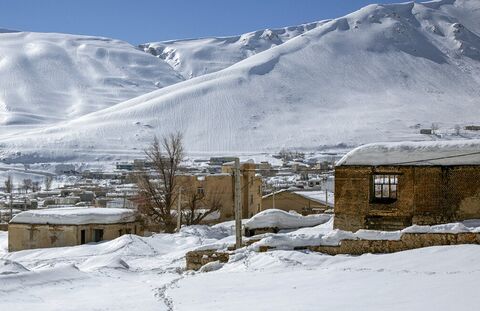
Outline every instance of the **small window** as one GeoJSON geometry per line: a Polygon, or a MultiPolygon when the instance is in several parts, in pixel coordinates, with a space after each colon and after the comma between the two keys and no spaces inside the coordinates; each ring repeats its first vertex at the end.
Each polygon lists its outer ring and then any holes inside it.
{"type": "Polygon", "coordinates": [[[103,238],[104,230],[102,229],[94,229],[94,242],[99,242],[103,240],[103,238]]]}
{"type": "Polygon", "coordinates": [[[204,188],[202,187],[198,187],[197,190],[197,194],[202,195],[206,194],[205,193],[204,188]]]}
{"type": "Polygon", "coordinates": [[[397,201],[397,195],[398,175],[388,174],[377,174],[373,176],[373,190],[372,188],[373,196],[373,201],[380,203],[391,203],[397,201]]]}
{"type": "Polygon", "coordinates": [[[129,228],[126,229],[126,234],[131,234],[131,229],[129,228]]]}
{"type": "Polygon", "coordinates": [[[253,194],[251,195],[250,196],[250,204],[253,204],[254,198],[253,194]]]}

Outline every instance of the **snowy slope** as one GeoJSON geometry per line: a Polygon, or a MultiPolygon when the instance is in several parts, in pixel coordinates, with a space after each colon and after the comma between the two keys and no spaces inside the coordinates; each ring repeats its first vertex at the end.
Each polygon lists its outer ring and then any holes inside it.
{"type": "MultiPolygon", "coordinates": [[[[125,235],[114,240],[71,247],[29,250],[9,253],[0,248],[0,298],[2,310],[137,310],[141,305],[141,310],[380,310],[477,310],[480,302],[477,292],[480,263],[478,259],[479,245],[463,245],[425,248],[389,254],[353,256],[343,255],[331,256],[318,253],[282,250],[259,253],[243,248],[230,257],[229,262],[208,273],[185,271],[185,252],[212,243],[234,243],[235,239],[227,223],[212,227],[202,226],[185,227],[177,234],[158,234],[148,237],[125,235]]],[[[331,229],[315,227],[296,231],[300,237],[331,229]]],[[[0,232],[0,246],[6,244],[7,234],[0,232]]]]}
{"type": "Polygon", "coordinates": [[[77,117],[115,104],[182,80],[180,76],[164,61],[147,54],[124,42],[107,38],[48,33],[14,32],[0,29],[0,76],[5,77],[0,80],[0,124],[19,124],[52,123],[77,117]]]}
{"type": "Polygon", "coordinates": [[[279,29],[268,29],[247,33],[239,36],[225,37],[219,37],[196,39],[146,43],[139,46],[145,51],[164,60],[169,64],[186,79],[221,70],[249,57],[279,45],[293,38],[319,26],[328,21],[321,21],[297,26],[293,26],[279,29]]]}
{"type": "Polygon", "coordinates": [[[225,152],[278,150],[283,147],[317,148],[321,146],[352,146],[382,140],[395,141],[409,139],[438,139],[434,136],[418,135],[419,127],[429,127],[433,121],[440,124],[441,131],[453,130],[454,124],[478,123],[480,88],[480,0],[445,0],[421,4],[408,3],[388,5],[371,5],[344,17],[329,21],[282,44],[252,56],[223,70],[193,78],[56,126],[19,135],[4,135],[5,155],[20,151],[50,158],[66,157],[109,156],[143,149],[153,136],[175,130],[184,131],[188,151],[225,152]]]}

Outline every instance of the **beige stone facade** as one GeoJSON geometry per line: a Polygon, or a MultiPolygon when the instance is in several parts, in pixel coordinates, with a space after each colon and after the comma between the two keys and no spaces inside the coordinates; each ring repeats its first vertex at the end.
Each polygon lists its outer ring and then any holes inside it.
{"type": "Polygon", "coordinates": [[[434,166],[384,166],[344,165],[336,167],[335,174],[335,214],[334,227],[345,230],[354,231],[361,229],[397,230],[414,224],[428,225],[480,218],[480,165],[434,166]]]}
{"type": "Polygon", "coordinates": [[[124,234],[141,234],[141,228],[137,222],[130,222],[128,223],[101,224],[65,225],[41,224],[32,224],[10,223],[8,227],[9,237],[8,245],[9,251],[16,251],[28,249],[57,247],[72,246],[79,245],[91,242],[97,242],[103,240],[112,240],[124,234]]]}
{"type": "MultiPolygon", "coordinates": [[[[182,193],[187,196],[193,192],[201,192],[207,199],[203,204],[208,205],[208,199],[213,200],[213,198],[219,199],[221,206],[218,222],[234,219],[234,179],[232,173],[232,166],[228,165],[223,165],[221,174],[199,175],[181,175],[177,176],[177,183],[183,189],[182,193]]],[[[248,218],[261,211],[262,201],[262,181],[261,177],[256,175],[255,164],[251,163],[243,163],[241,166],[241,185],[242,193],[241,197],[242,203],[242,218],[248,218]]],[[[207,205],[203,207],[209,208],[207,205]]]]}

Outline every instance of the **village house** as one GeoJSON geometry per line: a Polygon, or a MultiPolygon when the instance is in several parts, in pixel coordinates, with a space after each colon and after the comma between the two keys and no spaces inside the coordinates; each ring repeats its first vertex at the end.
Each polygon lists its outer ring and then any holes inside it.
{"type": "MultiPolygon", "coordinates": [[[[183,207],[191,201],[192,196],[196,194],[203,199],[198,201],[199,209],[205,208],[206,209],[210,208],[212,204],[219,206],[219,210],[218,217],[213,221],[218,222],[234,219],[234,179],[232,174],[233,165],[229,163],[222,165],[222,173],[202,175],[183,174],[177,176],[177,183],[182,189],[182,203],[183,207]]],[[[255,163],[241,163],[241,186],[242,192],[241,196],[242,206],[242,218],[248,218],[261,211],[262,197],[261,187],[262,183],[261,177],[256,174],[255,163]]]]}
{"type": "Polygon", "coordinates": [[[293,210],[303,215],[323,213],[327,210],[334,208],[334,195],[330,192],[325,193],[325,191],[300,191],[296,190],[282,189],[282,190],[266,195],[262,197],[262,210],[273,209],[279,209],[288,212],[293,210]]]}
{"type": "Polygon", "coordinates": [[[133,210],[127,209],[107,208],[66,207],[38,210],[31,210],[20,213],[11,220],[8,227],[8,247],[9,251],[17,251],[27,249],[58,247],[79,245],[91,242],[96,242],[114,239],[124,234],[142,234],[142,229],[137,221],[133,210]]]}
{"type": "Polygon", "coordinates": [[[355,231],[359,229],[396,230],[415,224],[422,225],[431,225],[473,219],[480,219],[480,140],[468,140],[464,141],[436,142],[415,142],[372,144],[360,147],[350,152],[337,163],[335,174],[335,212],[334,227],[345,230],[355,231]]]}

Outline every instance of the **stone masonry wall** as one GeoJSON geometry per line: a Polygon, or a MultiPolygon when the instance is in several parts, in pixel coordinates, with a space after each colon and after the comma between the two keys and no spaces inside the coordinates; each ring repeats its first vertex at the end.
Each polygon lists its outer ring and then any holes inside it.
{"type": "Polygon", "coordinates": [[[384,253],[391,253],[425,247],[450,245],[471,244],[480,244],[480,233],[404,233],[400,240],[343,240],[339,246],[314,246],[300,247],[295,249],[306,249],[331,255],[343,254],[358,255],[369,253],[375,254],[384,253]]]}
{"type": "Polygon", "coordinates": [[[229,258],[229,254],[225,252],[221,252],[214,250],[201,250],[197,251],[191,251],[186,254],[186,270],[199,270],[203,266],[208,263],[212,262],[217,261],[224,263],[228,262],[229,258]]]}

